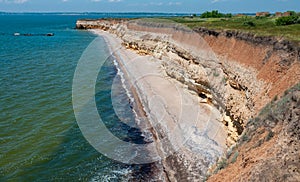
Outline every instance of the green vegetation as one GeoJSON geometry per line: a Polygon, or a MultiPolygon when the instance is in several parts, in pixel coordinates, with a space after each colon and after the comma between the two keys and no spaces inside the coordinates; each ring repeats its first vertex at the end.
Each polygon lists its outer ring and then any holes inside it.
{"type": "Polygon", "coordinates": [[[236,151],[233,156],[231,160],[231,163],[235,163],[239,154],[239,153],[240,152],[236,151]]]}
{"type": "Polygon", "coordinates": [[[200,17],[203,18],[217,18],[228,17],[228,18],[232,17],[232,14],[227,14],[219,13],[218,10],[214,10],[210,12],[207,11],[203,13],[202,13],[200,17]]]}
{"type": "Polygon", "coordinates": [[[240,141],[241,143],[249,141],[249,138],[245,133],[241,136],[240,141]]]}
{"type": "Polygon", "coordinates": [[[278,18],[273,16],[267,17],[243,16],[235,16],[231,17],[227,16],[217,17],[221,14],[217,11],[210,12],[205,12],[200,16],[192,18],[186,17],[175,17],[170,19],[178,23],[181,23],[191,28],[204,27],[211,29],[218,30],[237,30],[242,32],[251,33],[260,36],[270,36],[283,37],[286,39],[291,41],[300,42],[300,26],[299,13],[292,14],[292,16],[286,17],[282,17],[278,18]],[[294,24],[289,24],[290,18],[294,24]],[[207,17],[209,18],[202,18],[207,17]]]}
{"type": "Polygon", "coordinates": [[[299,16],[300,14],[299,12],[298,14],[294,11],[286,11],[291,13],[291,16],[299,16]]]}
{"type": "Polygon", "coordinates": [[[218,72],[214,72],[213,75],[214,77],[218,77],[220,74],[218,72]]]}
{"type": "Polygon", "coordinates": [[[214,172],[215,173],[216,173],[222,169],[225,169],[223,168],[227,167],[228,163],[226,158],[222,158],[217,164],[217,166],[214,172]]]}
{"type": "Polygon", "coordinates": [[[280,18],[276,19],[275,24],[278,26],[286,25],[290,25],[298,23],[298,21],[299,17],[297,16],[289,16],[285,17],[278,17],[280,18]]]}
{"type": "Polygon", "coordinates": [[[268,141],[274,136],[274,132],[271,130],[269,130],[269,132],[267,136],[266,137],[266,141],[268,141]]]}
{"type": "Polygon", "coordinates": [[[253,21],[245,21],[243,24],[243,25],[252,27],[256,25],[255,24],[253,21]]]}
{"type": "Polygon", "coordinates": [[[213,173],[214,174],[221,170],[225,168],[231,163],[235,163],[237,161],[239,154],[245,154],[241,149],[243,145],[246,145],[246,152],[261,146],[266,142],[270,141],[277,134],[272,129],[276,127],[276,125],[281,125],[285,122],[292,126],[296,126],[289,123],[292,122],[297,123],[299,120],[290,118],[290,119],[286,118],[286,115],[290,115],[292,108],[293,108],[292,101],[296,104],[299,100],[299,97],[295,93],[300,91],[300,81],[299,83],[287,90],[286,90],[284,95],[280,97],[279,96],[275,96],[272,102],[271,102],[262,110],[258,116],[252,119],[248,122],[243,134],[238,141],[236,145],[228,149],[227,153],[221,158],[215,167],[213,173]],[[248,142],[255,138],[254,142],[250,143],[253,146],[249,146],[248,142]],[[258,130],[258,128],[263,128],[262,130],[258,130]],[[265,136],[262,138],[263,134],[265,136]]]}
{"type": "Polygon", "coordinates": [[[276,95],[273,99],[272,101],[277,101],[278,99],[278,95],[276,95]]]}

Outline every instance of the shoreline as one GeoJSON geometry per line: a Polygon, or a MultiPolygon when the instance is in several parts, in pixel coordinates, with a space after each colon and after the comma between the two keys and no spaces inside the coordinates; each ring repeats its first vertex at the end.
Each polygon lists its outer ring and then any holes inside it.
{"type": "MultiPolygon", "coordinates": [[[[134,100],[130,100],[130,104],[133,104],[133,108],[132,108],[135,113],[136,117],[147,117],[147,115],[145,111],[141,101],[139,95],[131,82],[128,76],[128,74],[125,68],[124,69],[124,64],[120,55],[118,53],[117,55],[117,50],[113,51],[112,48],[112,46],[109,40],[108,39],[107,35],[103,34],[103,31],[102,33],[94,31],[91,32],[93,32],[99,36],[103,37],[109,49],[110,53],[115,59],[115,60],[117,63],[116,67],[120,68],[120,70],[123,74],[124,77],[123,77],[127,83],[128,84],[124,83],[123,87],[127,87],[126,88],[123,88],[131,93],[128,94],[132,93],[133,99],[134,100]],[[129,86],[129,90],[128,90],[127,86],[129,86]],[[135,101],[136,101],[136,103],[132,103],[135,101]]],[[[127,93],[128,97],[131,97],[128,95],[127,93]]]]}
{"type": "MultiPolygon", "coordinates": [[[[283,160],[278,160],[270,153],[270,149],[278,156],[282,155],[280,148],[287,150],[290,157],[287,161],[294,161],[296,156],[290,147],[281,141],[298,141],[293,137],[297,131],[287,131],[293,123],[275,120],[270,122],[260,118],[275,115],[273,119],[280,118],[282,113],[273,113],[275,107],[274,102],[279,103],[285,102],[292,103],[297,100],[295,90],[291,88],[298,83],[300,79],[299,48],[286,40],[255,36],[250,34],[224,30],[220,32],[204,28],[192,29],[195,31],[185,31],[178,26],[157,20],[142,19],[129,21],[121,20],[99,20],[91,22],[77,21],[76,27],[80,29],[100,29],[115,37],[119,38],[126,49],[146,57],[152,57],[159,62],[163,71],[168,79],[172,80],[174,86],[177,82],[182,92],[188,91],[199,100],[183,111],[183,118],[177,119],[178,113],[174,112],[177,104],[166,103],[168,116],[173,113],[175,117],[170,117],[159,122],[154,118],[159,116],[159,112],[147,111],[153,117],[151,123],[159,135],[159,139],[164,138],[170,139],[166,144],[157,147],[165,152],[175,148],[181,136],[185,136],[184,130],[193,127],[189,132],[188,139],[178,152],[161,161],[167,177],[165,181],[181,181],[189,179],[209,180],[224,179],[229,180],[236,179],[259,179],[266,175],[274,179],[271,172],[267,173],[263,172],[274,166],[267,161],[279,165],[282,178],[286,171],[281,169],[283,160]],[[219,147],[225,144],[229,148],[224,147],[221,153],[219,147]],[[196,125],[190,122],[194,118],[198,121],[196,125]],[[203,117],[191,116],[197,112],[203,117]],[[215,113],[210,116],[220,116],[209,118],[208,113],[215,113]],[[177,125],[181,130],[173,130],[177,125]],[[276,142],[281,143],[273,147],[276,142]],[[266,156],[263,160],[259,156],[266,156]],[[255,173],[248,173],[254,169],[255,173]],[[286,100],[292,97],[293,101],[286,100]],[[259,141],[258,147],[255,141],[259,141]],[[244,160],[249,159],[250,163],[244,160]],[[262,131],[257,133],[252,131],[262,131]],[[251,153],[247,152],[250,148],[251,153]]],[[[162,90],[155,90],[166,99],[173,93],[169,88],[165,88],[166,95],[162,90]]],[[[143,97],[143,101],[147,101],[147,91],[152,89],[142,88],[143,97]]],[[[148,62],[139,61],[134,64],[142,64],[140,71],[144,71],[142,67],[147,67],[148,62]]],[[[149,80],[153,87],[165,84],[149,80]]],[[[285,112],[296,112],[296,107],[286,108],[285,112]]],[[[185,93],[184,103],[193,97],[185,93]]],[[[296,178],[296,173],[293,173],[291,179],[296,178]]]]}
{"type": "MultiPolygon", "coordinates": [[[[118,50],[122,49],[122,45],[120,43],[120,48],[112,48],[117,44],[113,44],[114,41],[111,39],[118,40],[114,37],[110,37],[113,35],[110,35],[105,32],[103,32],[92,30],[92,32],[97,35],[102,37],[105,41],[110,52],[113,56],[118,65],[114,66],[118,67],[123,74],[126,83],[124,83],[123,87],[129,86],[129,88],[123,88],[131,93],[128,94],[132,94],[134,100],[129,99],[129,102],[134,106],[131,108],[135,115],[135,123],[138,129],[140,129],[144,138],[144,142],[148,143],[147,139],[151,141],[158,139],[157,134],[149,122],[145,108],[141,100],[140,93],[138,93],[138,90],[131,81],[128,74],[128,70],[124,66],[124,58],[127,54],[118,52],[118,50]],[[145,136],[145,132],[150,132],[151,136],[147,138],[147,133],[145,136]],[[144,126],[140,126],[142,121],[147,122],[147,124],[143,123],[144,126]],[[144,132],[145,125],[148,126],[144,132]]],[[[152,163],[144,164],[132,164],[135,166],[137,165],[146,170],[136,171],[135,167],[134,167],[132,176],[141,176],[141,171],[144,178],[144,174],[152,179],[161,180],[161,173],[162,173],[160,164],[157,162],[152,163]],[[156,175],[155,173],[156,170],[156,175]]],[[[127,94],[128,97],[130,96],[127,94]]],[[[148,152],[151,153],[151,151],[148,152]]]]}
{"type": "Polygon", "coordinates": [[[139,123],[138,125],[142,132],[146,127],[151,133],[155,143],[155,149],[163,159],[158,162],[155,162],[153,170],[157,172],[154,175],[165,181],[172,181],[176,179],[175,171],[183,169],[181,176],[185,178],[190,178],[187,176],[198,176],[204,179],[203,175],[209,166],[220,156],[225,152],[225,135],[223,127],[219,121],[220,113],[210,105],[200,102],[199,96],[189,89],[182,83],[169,76],[162,68],[162,61],[151,56],[147,55],[140,55],[133,51],[121,46],[122,42],[120,38],[113,34],[99,30],[93,30],[93,32],[103,37],[113,53],[124,74],[125,78],[134,83],[131,91],[138,102],[136,106],[139,116],[146,116],[149,124],[139,123]],[[197,168],[196,172],[183,166],[184,162],[197,168]]]}

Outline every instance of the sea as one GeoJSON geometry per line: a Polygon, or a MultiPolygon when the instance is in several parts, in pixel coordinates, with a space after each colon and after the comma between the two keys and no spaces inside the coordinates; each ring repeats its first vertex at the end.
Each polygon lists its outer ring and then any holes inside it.
{"type": "MultiPolygon", "coordinates": [[[[104,156],[91,146],[82,134],[75,119],[72,103],[72,81],[77,64],[83,52],[96,37],[92,32],[74,29],[77,19],[92,18],[126,18],[183,16],[186,14],[144,13],[8,13],[0,12],[0,154],[0,181],[142,181],[148,181],[153,174],[151,164],[137,165],[124,164],[104,156]],[[44,36],[52,32],[54,36],[44,36]]],[[[112,102],[112,97],[121,104],[122,120],[134,120],[134,114],[128,101],[128,95],[122,85],[119,70],[114,63],[114,58],[102,38],[101,49],[95,53],[95,59],[101,59],[105,60],[97,79],[95,99],[98,111],[108,129],[122,140],[137,143],[143,143],[143,137],[138,128],[134,128],[121,121],[120,116],[115,113],[112,102]],[[112,95],[111,86],[114,79],[120,82],[118,92],[112,95]]]]}

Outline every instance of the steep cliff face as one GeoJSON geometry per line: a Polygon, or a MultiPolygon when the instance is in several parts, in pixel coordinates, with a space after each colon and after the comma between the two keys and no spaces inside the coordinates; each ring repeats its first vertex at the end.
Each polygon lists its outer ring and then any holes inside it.
{"type": "MultiPolygon", "coordinates": [[[[125,47],[134,51],[142,55],[151,55],[162,60],[162,66],[168,76],[177,80],[184,84],[191,90],[198,94],[202,102],[217,108],[224,114],[220,119],[228,133],[227,142],[228,147],[235,144],[243,133],[249,132],[249,126],[248,121],[256,117],[265,106],[275,97],[283,95],[284,91],[296,84],[300,81],[300,55],[299,47],[290,42],[274,38],[258,37],[253,35],[230,31],[222,31],[218,32],[202,28],[191,30],[179,25],[168,23],[150,22],[141,20],[133,21],[115,20],[111,21],[101,20],[91,22],[78,21],[76,26],[81,29],[98,28],[116,35],[121,38],[125,47]]],[[[264,142],[257,148],[251,148],[251,152],[259,155],[262,150],[271,146],[278,141],[283,134],[279,131],[289,128],[285,121],[282,117],[282,123],[275,126],[271,130],[275,136],[270,141],[264,142]]],[[[264,125],[256,125],[250,130],[254,131],[263,129],[258,138],[261,139],[269,132],[264,125]]],[[[178,162],[176,166],[180,166],[180,156],[173,156],[164,164],[170,166],[178,162]]],[[[179,173],[171,179],[183,180],[188,178],[180,178],[180,176],[191,177],[185,174],[184,170],[178,169],[173,169],[179,173]]],[[[262,159],[257,159],[266,162],[271,159],[267,151],[262,159]]],[[[276,145],[277,149],[288,144],[281,141],[281,145],[276,145]]],[[[253,164],[251,167],[246,169],[250,171],[255,168],[260,169],[253,164]]],[[[248,151],[247,145],[243,145],[241,150],[248,151]]],[[[299,107],[299,103],[295,105],[288,105],[288,107],[299,107]]],[[[255,140],[250,140],[250,145],[254,145],[255,140]]],[[[290,140],[287,134],[283,140],[290,140]]],[[[220,176],[210,178],[216,181],[220,176]]],[[[234,157],[236,161],[237,156],[230,155],[231,159],[234,157]]],[[[247,179],[245,176],[237,179],[247,179]]],[[[298,151],[300,146],[295,146],[298,151]]],[[[245,172],[239,171],[247,176],[245,172]]],[[[293,123],[298,126],[297,122],[293,123]]],[[[240,173],[235,174],[239,176],[240,173]]]]}
{"type": "Polygon", "coordinates": [[[295,44],[287,41],[269,37],[259,37],[249,34],[231,31],[226,31],[218,32],[201,28],[194,30],[201,35],[223,62],[223,70],[228,75],[229,79],[234,81],[239,86],[240,90],[238,95],[233,94],[226,98],[225,104],[234,116],[233,119],[241,110],[245,104],[249,110],[249,115],[245,114],[241,117],[244,124],[251,118],[255,117],[264,106],[271,101],[274,97],[282,95],[284,91],[300,81],[300,57],[299,53],[300,48],[295,44]]]}
{"type": "MultiPolygon", "coordinates": [[[[264,106],[266,102],[270,101],[274,96],[282,94],[286,89],[292,86],[299,81],[299,66],[300,54],[299,56],[300,49],[297,45],[287,41],[269,37],[257,37],[253,35],[238,32],[230,31],[216,32],[201,28],[194,30],[201,34],[208,43],[217,54],[226,58],[227,60],[236,62],[246,68],[253,68],[257,73],[256,78],[265,82],[268,88],[263,88],[266,96],[266,100],[264,100],[262,95],[257,96],[254,98],[255,104],[255,111],[259,110],[264,106]]],[[[242,85],[246,77],[236,80],[242,85]]],[[[234,72],[238,74],[238,69],[234,72]]]]}
{"type": "Polygon", "coordinates": [[[300,136],[300,83],[292,88],[286,91],[284,95],[280,98],[276,98],[263,109],[258,116],[248,122],[247,126],[243,135],[240,139],[237,145],[233,146],[228,152],[225,158],[220,161],[216,167],[208,181],[283,181],[300,181],[300,161],[299,154],[300,142],[299,144],[300,136]]]}

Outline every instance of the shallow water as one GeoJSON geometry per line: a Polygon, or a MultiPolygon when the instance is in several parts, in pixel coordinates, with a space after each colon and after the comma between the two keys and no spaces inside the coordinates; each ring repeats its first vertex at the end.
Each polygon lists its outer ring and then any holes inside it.
{"type": "MultiPolygon", "coordinates": [[[[72,108],[72,80],[77,63],[82,53],[96,36],[86,31],[78,31],[73,28],[77,19],[82,18],[94,18],[106,15],[92,14],[1,14],[0,16],[0,118],[0,181],[13,180],[27,180],[42,181],[65,180],[96,181],[126,181],[132,178],[132,172],[141,175],[135,176],[136,180],[145,178],[147,171],[151,170],[148,165],[140,166],[131,166],[119,163],[107,158],[96,151],[83,137],[77,125],[72,108]],[[53,37],[39,36],[13,36],[14,32],[38,34],[55,33],[53,37]]],[[[111,81],[117,74],[117,70],[113,63],[113,59],[107,59],[110,55],[103,40],[103,48],[98,53],[98,58],[107,60],[104,67],[100,70],[96,90],[96,98],[98,111],[104,119],[105,123],[109,129],[121,139],[137,143],[143,143],[140,131],[121,122],[114,112],[111,102],[111,81]]],[[[130,109],[126,92],[120,87],[118,92],[113,97],[122,104],[121,114],[124,120],[130,121],[134,120],[134,116],[130,109]]],[[[114,16],[126,16],[116,14],[114,16]]]]}

